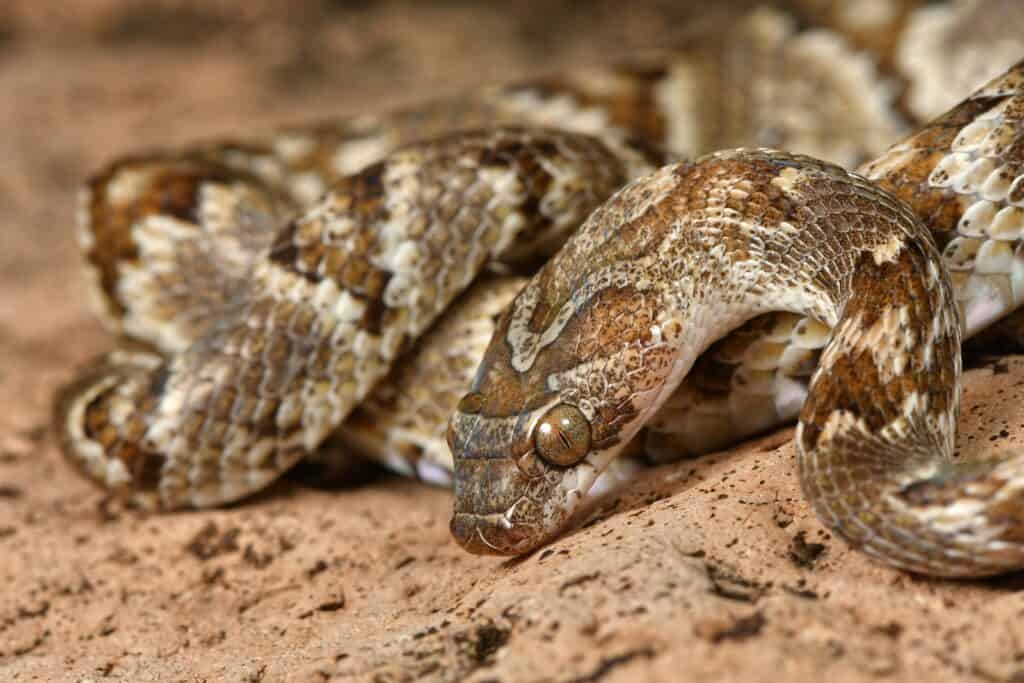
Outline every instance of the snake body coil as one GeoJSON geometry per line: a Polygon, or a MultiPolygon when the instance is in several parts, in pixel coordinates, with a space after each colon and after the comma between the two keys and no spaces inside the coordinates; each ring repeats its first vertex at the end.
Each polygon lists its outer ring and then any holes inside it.
{"type": "MultiPolygon", "coordinates": [[[[70,459],[106,487],[154,509],[224,504],[263,488],[342,426],[339,438],[426,479],[446,484],[454,467],[456,539],[471,552],[524,553],[561,532],[582,499],[628,473],[625,448],[662,460],[711,449],[800,415],[797,442],[804,493],[825,522],[853,544],[900,568],[952,576],[990,574],[1024,566],[1021,464],[1017,458],[963,465],[952,462],[959,393],[961,337],[973,335],[1024,303],[1024,65],[1020,64],[855,173],[810,157],[767,150],[736,150],[669,165],[640,136],[686,153],[689,141],[677,121],[693,73],[672,61],[655,71],[616,70],[532,88],[501,88],[376,123],[359,121],[284,133],[269,144],[221,145],[121,161],[94,178],[82,204],[82,240],[108,321],[135,345],[98,359],[60,393],[55,420],[70,459]],[[530,280],[483,273],[488,269],[525,272],[557,251],[530,280]],[[459,401],[444,439],[444,419],[471,378],[473,390],[459,401]]],[[[866,146],[844,146],[837,154],[845,164],[868,157],[866,146]]],[[[793,38],[798,57],[811,48],[793,38]]]]}

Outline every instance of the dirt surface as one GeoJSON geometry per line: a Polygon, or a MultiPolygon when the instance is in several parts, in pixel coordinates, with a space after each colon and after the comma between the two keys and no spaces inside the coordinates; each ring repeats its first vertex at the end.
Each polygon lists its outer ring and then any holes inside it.
{"type": "MultiPolygon", "coordinates": [[[[0,274],[0,679],[100,681],[455,680],[488,681],[767,680],[774,673],[793,681],[932,680],[1024,681],[1024,587],[1019,576],[972,583],[925,580],[877,566],[828,535],[808,511],[799,492],[789,430],[709,458],[652,470],[621,495],[605,500],[598,520],[550,546],[519,560],[471,557],[457,549],[447,534],[451,494],[387,476],[344,490],[318,490],[291,480],[233,509],[152,518],[110,502],[63,463],[47,427],[51,393],[76,365],[112,343],[90,314],[72,231],[76,184],[92,169],[126,151],[380,107],[671,42],[699,24],[679,4],[599,2],[439,3],[332,2],[276,3],[118,3],[113,0],[83,0],[65,5],[10,1],[0,8],[0,219],[4,220],[0,274]]],[[[967,375],[961,443],[965,450],[1017,448],[1024,435],[1024,357],[984,361],[967,375]]]]}

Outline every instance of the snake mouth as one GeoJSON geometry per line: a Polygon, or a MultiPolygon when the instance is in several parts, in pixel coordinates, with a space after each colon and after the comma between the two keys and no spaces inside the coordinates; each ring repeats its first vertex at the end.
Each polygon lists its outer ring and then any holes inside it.
{"type": "Polygon", "coordinates": [[[454,513],[450,523],[450,531],[459,545],[468,552],[480,555],[517,555],[525,553],[541,544],[535,533],[531,533],[530,529],[524,525],[517,525],[510,521],[506,513],[490,514],[454,513]]]}
{"type": "Polygon", "coordinates": [[[457,542],[467,551],[476,554],[516,555],[525,553],[542,544],[560,531],[563,525],[563,514],[569,507],[562,501],[553,476],[526,477],[514,463],[506,460],[478,460],[456,464],[455,477],[456,488],[455,507],[450,524],[450,531],[457,542]],[[549,501],[548,505],[538,504],[541,500],[549,501]]]}
{"type": "Polygon", "coordinates": [[[561,484],[564,472],[533,460],[533,467],[526,467],[506,450],[468,455],[456,450],[454,473],[455,497],[450,530],[456,541],[466,550],[475,554],[517,555],[525,553],[542,544],[562,530],[567,512],[573,507],[572,500],[567,500],[561,484]]]}
{"type": "Polygon", "coordinates": [[[458,544],[468,552],[481,555],[523,555],[551,542],[583,522],[592,511],[590,504],[612,491],[617,490],[645,467],[635,457],[625,457],[615,461],[615,466],[604,472],[587,487],[570,491],[562,498],[555,513],[549,505],[546,514],[536,514],[545,509],[524,496],[503,512],[478,513],[455,510],[450,522],[450,532],[458,544]]]}
{"type": "Polygon", "coordinates": [[[456,460],[455,475],[455,510],[450,522],[450,532],[458,544],[469,553],[485,555],[522,555],[550,542],[574,527],[577,515],[588,510],[587,504],[630,479],[640,466],[635,461],[623,459],[622,467],[615,467],[600,475],[587,465],[587,473],[545,466],[540,474],[525,473],[513,460],[504,458],[461,458],[456,460]]]}

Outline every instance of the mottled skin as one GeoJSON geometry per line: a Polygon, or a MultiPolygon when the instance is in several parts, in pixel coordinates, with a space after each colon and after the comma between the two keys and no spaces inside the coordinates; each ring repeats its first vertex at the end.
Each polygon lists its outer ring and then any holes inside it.
{"type": "MultiPolygon", "coordinates": [[[[882,299],[890,290],[880,285],[870,292],[852,286],[855,271],[861,278],[875,259],[902,259],[903,251],[920,250],[936,287],[949,289],[927,230],[907,207],[866,181],[818,161],[776,152],[741,151],[718,154],[695,163],[670,166],[624,189],[598,210],[525,288],[500,323],[472,391],[452,420],[452,448],[455,455],[456,499],[453,533],[468,550],[520,553],[558,533],[595,478],[676,387],[700,353],[723,334],[761,313],[783,308],[835,324],[857,314],[858,306],[844,307],[851,294],[870,309],[899,305],[882,299]],[[590,448],[582,462],[568,468],[552,466],[536,453],[534,429],[544,413],[559,403],[577,407],[589,422],[590,448]],[[567,304],[572,311],[567,323],[559,313],[567,304]],[[546,346],[536,342],[536,336],[553,338],[546,346]],[[558,336],[544,333],[558,327],[558,336]]],[[[921,313],[936,314],[941,306],[934,302],[921,313]]],[[[953,310],[951,330],[959,332],[953,310]]]]}
{"type": "MultiPolygon", "coordinates": [[[[270,244],[227,291],[216,320],[180,350],[165,357],[143,353],[109,359],[100,372],[64,391],[57,410],[67,451],[92,477],[148,506],[168,508],[226,503],[257,491],[321,443],[389,371],[399,353],[421,335],[488,263],[532,245],[541,256],[553,235],[568,233],[604,198],[628,178],[633,163],[644,164],[642,153],[619,156],[594,138],[555,131],[499,128],[439,138],[399,149],[382,161],[338,182],[320,202],[279,229],[270,244]]],[[[140,226],[139,251],[168,252],[165,244],[175,233],[217,228],[203,223],[178,222],[162,213],[140,226]]],[[[131,208],[168,201],[163,185],[152,186],[146,174],[125,189],[105,185],[106,204],[128,195],[131,208]]],[[[153,314],[150,326],[157,342],[166,328],[177,329],[178,318],[162,316],[164,289],[156,288],[149,303],[137,287],[133,304],[153,314]]],[[[191,175],[169,187],[186,186],[191,175]]]]}
{"type": "MultiPolygon", "coordinates": [[[[450,441],[455,458],[456,503],[451,531],[472,552],[516,554],[528,551],[561,532],[596,477],[664,403],[707,346],[737,326],[769,311],[788,311],[819,320],[832,329],[801,410],[796,439],[803,492],[827,525],[856,547],[902,569],[947,576],[986,575],[1024,567],[1024,464],[1019,460],[952,462],[959,397],[961,332],[983,324],[992,307],[1012,308],[1020,274],[1009,271],[1004,300],[999,287],[957,293],[934,240],[970,229],[991,252],[1001,250],[1001,216],[1015,215],[1024,130],[1020,123],[1023,62],[865,169],[879,184],[816,160],[770,151],[722,152],[689,164],[669,166],[628,186],[599,209],[518,295],[500,323],[471,389],[451,420],[450,441]],[[580,415],[563,436],[575,460],[545,458],[540,429],[554,429],[545,415],[554,408],[580,415]],[[961,155],[970,156],[953,180],[942,171],[961,155]],[[989,216],[982,226],[973,223],[980,201],[989,216]]],[[[960,270],[977,279],[1003,271],[973,265],[960,270]]]]}
{"type": "MultiPolygon", "coordinates": [[[[832,34],[801,32],[774,11],[757,11],[732,28],[729,39],[621,67],[591,69],[530,84],[494,88],[404,111],[288,130],[261,142],[222,144],[117,162],[92,180],[82,205],[82,240],[108,324],[144,347],[102,357],[60,393],[55,419],[68,456],[103,486],[149,507],[222,505],[263,487],[318,444],[353,409],[340,437],[398,469],[441,484],[450,481],[442,421],[480,352],[479,339],[494,323],[459,320],[459,316],[490,315],[476,292],[457,306],[454,297],[491,262],[521,271],[555,250],[590,210],[658,156],[644,150],[661,144],[678,153],[742,142],[781,145],[847,163],[868,157],[901,126],[867,63],[832,34]],[[794,73],[817,83],[811,91],[781,87],[794,73]],[[414,341],[445,309],[448,317],[418,347],[414,341]]],[[[859,333],[874,347],[927,318],[929,307],[915,307],[911,324],[867,309],[852,326],[830,330],[847,289],[793,284],[803,262],[772,263],[779,197],[757,184],[791,162],[826,177],[847,177],[814,161],[726,155],[657,175],[653,193],[602,209],[609,236],[564,253],[559,272],[547,267],[501,321],[510,353],[490,353],[485,368],[504,363],[523,378],[518,385],[487,372],[476,383],[497,390],[466,398],[450,428],[450,441],[464,454],[453,529],[474,550],[519,552],[556,533],[579,498],[603,487],[594,478],[623,467],[624,457],[611,458],[642,421],[647,433],[628,448],[660,461],[712,449],[796,417],[827,341],[841,334],[855,347],[859,333]],[[668,250],[680,220],[657,210],[662,205],[692,209],[729,226],[716,245],[679,236],[689,253],[668,250]],[[689,264],[696,277],[684,304],[648,276],[666,277],[689,264]],[[748,257],[770,273],[736,283],[718,279],[748,257]],[[680,383],[684,368],[714,339],[759,311],[768,311],[712,345],[680,383]],[[697,185],[672,204],[677,175],[697,185]],[[738,290],[736,301],[721,291],[704,291],[714,285],[738,290]],[[768,231],[750,242],[750,224],[768,231]],[[703,173],[725,168],[713,183],[703,173]],[[698,266],[687,260],[711,249],[698,266]],[[648,250],[633,262],[631,248],[648,250]]],[[[1023,297],[1019,68],[860,171],[907,201],[941,245],[966,336],[1019,307],[1023,297]]],[[[980,468],[966,489],[941,467],[879,473],[877,499],[866,509],[857,489],[834,484],[831,473],[867,474],[832,443],[834,421],[862,415],[869,432],[912,409],[948,411],[943,373],[933,378],[938,393],[924,404],[903,379],[867,371],[863,357],[844,367],[832,345],[826,358],[848,382],[849,396],[817,379],[805,412],[807,490],[826,519],[853,541],[901,566],[952,574],[996,572],[990,559],[965,561],[971,546],[932,538],[925,552],[898,543],[907,519],[927,514],[942,524],[1005,522],[1015,514],[1013,498],[980,468]],[[1002,496],[998,515],[966,514],[975,496],[1002,496]],[[855,528],[883,512],[897,523],[855,528]],[[907,512],[903,498],[932,507],[907,512]],[[880,383],[890,404],[874,405],[880,383]],[[911,493],[892,498],[893,481],[911,493]]],[[[885,256],[900,246],[841,229],[816,245],[827,252],[816,265],[868,250],[884,255],[871,275],[899,280],[917,261],[885,256]]],[[[846,225],[830,213],[844,192],[813,198],[816,186],[784,169],[774,177],[801,202],[823,210],[818,223],[846,225]]],[[[949,340],[917,331],[908,345],[927,338],[926,359],[949,340]]],[[[913,369],[911,351],[872,360],[913,369]]],[[[942,418],[933,432],[949,438],[953,420],[942,418]]],[[[842,287],[871,287],[878,280],[850,278],[842,287]]]]}

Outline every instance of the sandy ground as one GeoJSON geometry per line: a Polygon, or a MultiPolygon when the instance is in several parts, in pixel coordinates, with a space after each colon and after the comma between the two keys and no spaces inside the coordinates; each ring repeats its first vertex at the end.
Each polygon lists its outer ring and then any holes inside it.
{"type": "MultiPolygon", "coordinates": [[[[451,494],[387,476],[345,489],[324,490],[288,480],[254,501],[225,510],[151,518],[110,503],[64,463],[47,428],[51,391],[75,366],[111,343],[89,312],[72,236],[75,186],[91,168],[125,151],[268,127],[273,124],[374,108],[671,41],[693,25],[675,2],[638,3],[626,14],[617,2],[495,4],[348,2],[256,3],[123,3],[89,0],[64,4],[8,2],[0,9],[0,235],[0,652],[0,680],[182,681],[458,680],[485,681],[769,680],[774,672],[796,681],[930,680],[1024,681],[1024,587],[1019,576],[968,584],[925,580],[875,565],[825,533],[801,500],[788,430],[721,455],[653,470],[624,493],[605,501],[597,522],[527,557],[511,561],[466,556],[447,537],[451,494]]],[[[1015,448],[1024,433],[1024,358],[981,360],[967,376],[961,441],[965,450],[1015,448]]]]}

